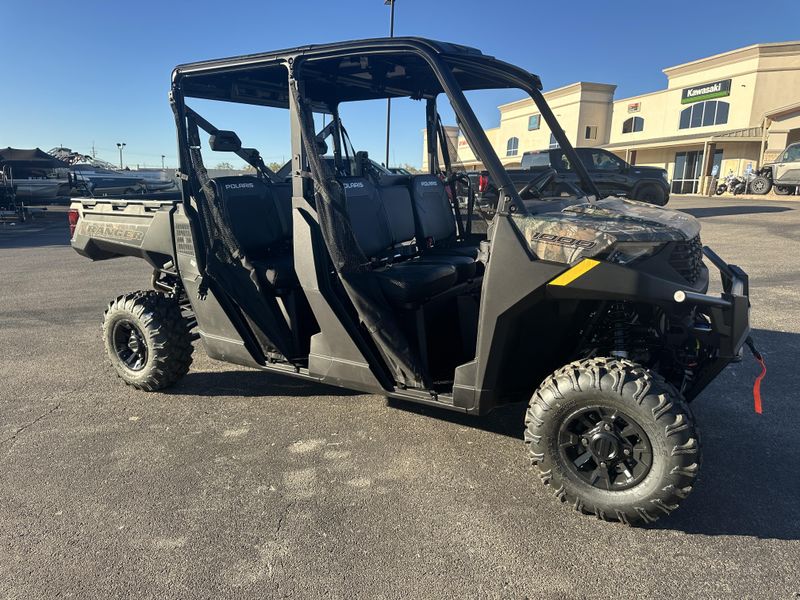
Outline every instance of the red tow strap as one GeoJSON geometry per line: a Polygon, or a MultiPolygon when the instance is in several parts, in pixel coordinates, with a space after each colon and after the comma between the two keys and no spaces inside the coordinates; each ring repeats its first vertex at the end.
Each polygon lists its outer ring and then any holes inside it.
{"type": "Polygon", "coordinates": [[[760,374],[756,377],[753,388],[754,406],[755,412],[758,414],[762,414],[761,383],[767,372],[766,364],[762,355],[755,347],[752,339],[748,336],[746,343],[750,349],[754,357],[761,366],[762,370],[760,374]]]}
{"type": "Polygon", "coordinates": [[[762,357],[756,357],[762,368],[760,375],[758,375],[754,383],[753,390],[755,412],[758,414],[762,414],[762,403],[760,387],[763,379],[767,372],[766,365],[762,357]]]}

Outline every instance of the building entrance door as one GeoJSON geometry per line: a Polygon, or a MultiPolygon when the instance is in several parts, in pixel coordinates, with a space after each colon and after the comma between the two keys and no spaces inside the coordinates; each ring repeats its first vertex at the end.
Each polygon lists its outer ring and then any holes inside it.
{"type": "Polygon", "coordinates": [[[702,151],[676,152],[671,192],[674,194],[692,194],[697,193],[702,165],[702,151]]]}

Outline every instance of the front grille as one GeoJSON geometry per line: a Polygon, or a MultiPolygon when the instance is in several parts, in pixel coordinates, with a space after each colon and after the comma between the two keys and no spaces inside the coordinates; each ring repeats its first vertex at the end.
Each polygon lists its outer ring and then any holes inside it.
{"type": "Polygon", "coordinates": [[[689,240],[675,243],[669,261],[670,265],[685,279],[691,284],[694,284],[700,276],[702,268],[702,243],[699,235],[689,240]]]}

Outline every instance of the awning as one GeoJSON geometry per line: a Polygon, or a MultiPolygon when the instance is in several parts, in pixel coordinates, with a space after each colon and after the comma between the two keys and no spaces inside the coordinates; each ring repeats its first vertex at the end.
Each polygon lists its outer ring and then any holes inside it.
{"type": "Polygon", "coordinates": [[[729,130],[715,133],[706,132],[690,135],[681,135],[662,138],[638,140],[627,143],[618,143],[605,145],[600,147],[609,150],[619,150],[681,146],[686,145],[696,145],[701,146],[706,142],[762,142],[763,127],[746,128],[729,130]]]}
{"type": "Polygon", "coordinates": [[[68,164],[50,155],[38,148],[32,149],[17,149],[8,147],[4,149],[0,149],[0,167],[7,166],[15,168],[36,169],[45,169],[68,168],[68,164]]]}

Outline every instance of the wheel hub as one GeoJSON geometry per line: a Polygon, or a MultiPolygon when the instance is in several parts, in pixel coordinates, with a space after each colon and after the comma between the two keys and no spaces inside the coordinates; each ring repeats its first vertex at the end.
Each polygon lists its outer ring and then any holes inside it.
{"type": "Polygon", "coordinates": [[[131,331],[130,337],[127,345],[130,350],[138,354],[140,351],[141,345],[137,335],[135,331],[131,331]]]}
{"type": "Polygon", "coordinates": [[[565,419],[560,426],[558,437],[560,457],[572,475],[591,486],[610,491],[630,488],[642,481],[649,471],[652,463],[652,448],[645,432],[633,418],[615,409],[595,405],[579,409],[565,419]]]}
{"type": "Polygon", "coordinates": [[[621,441],[619,437],[613,433],[602,431],[592,435],[588,444],[588,449],[596,460],[608,462],[618,458],[621,454],[621,441]]]}

